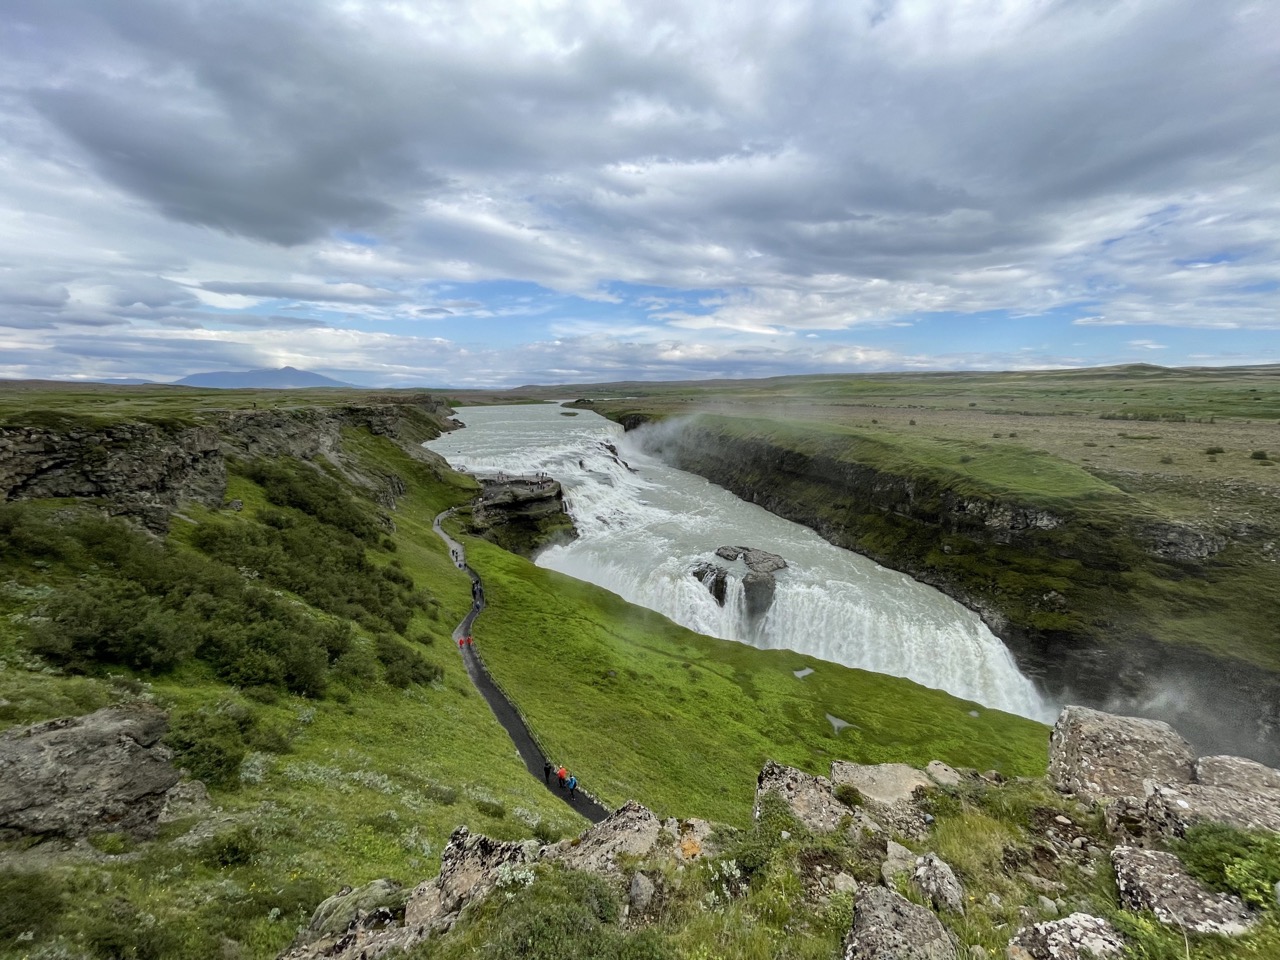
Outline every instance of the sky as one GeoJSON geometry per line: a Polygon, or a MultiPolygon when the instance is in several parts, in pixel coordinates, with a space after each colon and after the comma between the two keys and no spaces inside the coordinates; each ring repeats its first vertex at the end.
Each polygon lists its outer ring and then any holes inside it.
{"type": "Polygon", "coordinates": [[[197,372],[294,366],[370,387],[479,386],[943,369],[1012,370],[1144,362],[1169,366],[1280,363],[1280,4],[1270,0],[628,0],[0,0],[0,378],[173,380],[197,372]]]}

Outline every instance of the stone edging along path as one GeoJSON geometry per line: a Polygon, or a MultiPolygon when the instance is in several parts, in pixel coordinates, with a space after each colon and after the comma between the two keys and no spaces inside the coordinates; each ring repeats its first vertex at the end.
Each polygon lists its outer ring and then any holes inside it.
{"type": "MultiPolygon", "coordinates": [[[[536,778],[542,779],[546,757],[538,745],[519,712],[494,681],[472,643],[457,646],[469,677],[491,708],[496,718],[509,735],[529,773],[536,778]]],[[[441,520],[453,511],[447,510],[433,519],[433,530],[449,547],[456,566],[468,574],[472,582],[473,602],[469,612],[453,631],[452,637],[455,644],[462,638],[471,635],[474,622],[485,605],[483,584],[477,573],[467,565],[463,547],[441,529],[441,520]]],[[[572,800],[566,792],[548,784],[548,789],[574,810],[594,823],[599,823],[609,816],[610,811],[580,787],[572,800]]]]}

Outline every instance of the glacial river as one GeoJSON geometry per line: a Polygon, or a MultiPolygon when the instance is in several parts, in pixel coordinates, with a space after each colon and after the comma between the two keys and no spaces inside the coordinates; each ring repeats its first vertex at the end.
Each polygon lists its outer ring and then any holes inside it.
{"type": "Polygon", "coordinates": [[[1054,712],[1017,668],[1010,654],[977,615],[935,590],[852,552],[831,545],[805,527],[777,517],[692,474],[672,468],[643,450],[643,429],[632,434],[596,414],[547,404],[460,408],[457,415],[467,426],[426,444],[456,467],[478,475],[547,473],[562,483],[566,502],[581,537],[570,545],[547,548],[537,558],[537,564],[601,586],[701,633],[765,648],[787,648],[832,662],[907,678],[995,708],[1051,723],[1054,712]],[[740,576],[747,571],[741,560],[729,564],[714,555],[722,544],[755,547],[783,556],[788,566],[776,573],[777,591],[770,610],[754,623],[748,618],[740,576]],[[733,572],[723,608],[691,571],[701,562],[718,563],[733,572]]]}

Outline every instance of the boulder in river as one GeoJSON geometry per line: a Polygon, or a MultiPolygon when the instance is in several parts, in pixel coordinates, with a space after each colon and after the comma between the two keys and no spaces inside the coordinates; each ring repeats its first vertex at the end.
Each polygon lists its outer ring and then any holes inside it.
{"type": "MultiPolygon", "coordinates": [[[[742,559],[749,571],[742,577],[747,615],[751,620],[758,620],[771,608],[776,592],[775,571],[787,568],[787,563],[781,556],[759,549],[741,546],[720,546],[715,552],[717,557],[732,562],[742,559]]],[[[723,607],[726,601],[729,570],[712,562],[701,562],[692,569],[693,576],[706,586],[719,605],[723,607]]]]}

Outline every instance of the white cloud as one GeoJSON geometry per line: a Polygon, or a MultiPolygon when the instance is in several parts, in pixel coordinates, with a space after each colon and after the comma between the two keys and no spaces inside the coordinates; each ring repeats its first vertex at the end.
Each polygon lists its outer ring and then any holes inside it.
{"type": "MultiPolygon", "coordinates": [[[[1280,327],[1280,100],[1274,93],[1280,6],[1237,0],[1098,0],[1082,4],[1043,0],[850,0],[846,3],[698,4],[480,0],[466,5],[307,0],[240,6],[143,0],[123,6],[72,0],[56,5],[19,2],[0,49],[0,329],[51,331],[41,353],[23,342],[5,369],[44,376],[140,362],[93,352],[109,336],[142,349],[170,337],[155,359],[178,377],[211,361],[194,349],[211,333],[225,358],[351,369],[367,361],[371,377],[449,376],[530,378],[529,357],[596,379],[614,369],[677,377],[726,369],[779,370],[806,364],[977,363],[910,340],[915,317],[1003,311],[1026,318],[1027,343],[1040,343],[1035,316],[1078,309],[1077,334],[1105,339],[1116,325],[1258,335],[1280,327]],[[634,313],[628,321],[557,317],[545,302],[451,306],[443,285],[516,280],[634,313]],[[502,320],[516,348],[470,351],[461,365],[437,364],[439,346],[400,337],[404,322],[459,323],[502,320]],[[758,344],[896,325],[907,347],[883,353],[790,352],[758,344]],[[649,344],[635,367],[611,351],[586,351],[571,363],[539,346],[560,335],[649,344]],[[260,305],[278,300],[299,308],[279,311],[281,346],[271,346],[260,305]]],[[[1019,356],[991,343],[989,358],[1019,356]]],[[[1149,351],[1160,335],[1127,346],[1149,351]]]]}

